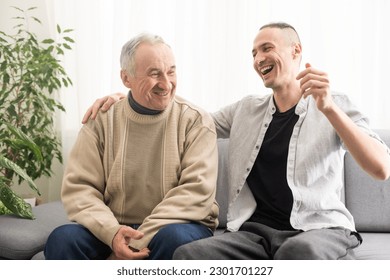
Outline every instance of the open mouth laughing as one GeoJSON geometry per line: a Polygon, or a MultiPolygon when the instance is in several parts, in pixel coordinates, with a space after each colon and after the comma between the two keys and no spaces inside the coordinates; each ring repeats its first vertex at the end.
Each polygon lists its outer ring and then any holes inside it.
{"type": "Polygon", "coordinates": [[[260,71],[263,76],[264,76],[271,72],[274,67],[275,66],[270,65],[260,68],[260,71]]]}

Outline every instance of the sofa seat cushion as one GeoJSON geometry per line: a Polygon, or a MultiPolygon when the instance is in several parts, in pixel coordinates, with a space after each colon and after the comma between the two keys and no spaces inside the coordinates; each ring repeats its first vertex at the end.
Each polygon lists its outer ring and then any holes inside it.
{"type": "Polygon", "coordinates": [[[390,260],[390,233],[368,233],[364,232],[364,233],[360,232],[363,239],[362,243],[355,251],[356,258],[359,260],[390,260]]]}
{"type": "Polygon", "coordinates": [[[32,208],[35,216],[34,220],[23,219],[12,215],[4,215],[0,216],[0,259],[31,259],[34,255],[43,250],[44,246],[49,235],[53,229],[63,224],[70,223],[66,216],[66,214],[61,202],[57,201],[40,205],[32,208]]]}

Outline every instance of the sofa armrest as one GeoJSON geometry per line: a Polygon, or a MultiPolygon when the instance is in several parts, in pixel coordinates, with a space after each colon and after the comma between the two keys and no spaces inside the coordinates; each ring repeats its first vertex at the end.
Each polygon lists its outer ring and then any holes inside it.
{"type": "MultiPolygon", "coordinates": [[[[345,157],[345,202],[347,207],[354,217],[357,230],[365,232],[390,232],[390,179],[385,181],[379,181],[372,178],[363,171],[357,164],[348,152],[345,157]]],[[[374,130],[386,144],[390,147],[390,130],[374,130]]]]}

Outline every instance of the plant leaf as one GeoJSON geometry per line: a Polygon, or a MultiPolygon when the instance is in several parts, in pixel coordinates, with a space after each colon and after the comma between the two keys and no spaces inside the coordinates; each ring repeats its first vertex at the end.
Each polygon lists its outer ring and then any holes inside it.
{"type": "Polygon", "coordinates": [[[32,17],[35,21],[41,24],[43,23],[38,19],[39,18],[34,17],[32,17]]]}
{"type": "Polygon", "coordinates": [[[0,198],[0,215],[4,215],[11,214],[13,213],[6,207],[5,206],[2,202],[0,198]]]}
{"type": "Polygon", "coordinates": [[[23,218],[34,219],[35,219],[33,214],[31,205],[29,204],[23,199],[14,192],[2,181],[0,181],[0,199],[4,206],[10,210],[10,211],[19,216],[23,218]]]}
{"type": "Polygon", "coordinates": [[[51,44],[55,42],[53,39],[46,39],[42,41],[42,43],[49,44],[51,44]]]}
{"type": "Polygon", "coordinates": [[[0,166],[11,170],[18,174],[20,176],[27,182],[31,189],[32,189],[39,195],[41,195],[36,185],[29,175],[28,177],[26,172],[16,164],[2,155],[0,155],[0,166]]]}
{"type": "Polygon", "coordinates": [[[74,43],[76,42],[71,38],[69,37],[64,37],[63,39],[69,42],[74,43]]]}
{"type": "Polygon", "coordinates": [[[24,13],[24,9],[23,11],[22,9],[15,6],[10,6],[13,8],[17,10],[19,10],[19,11],[24,13]]]}
{"type": "Polygon", "coordinates": [[[31,138],[27,135],[20,129],[8,123],[4,122],[4,123],[12,133],[14,135],[18,138],[16,139],[20,139],[24,146],[30,149],[34,154],[39,161],[42,161],[43,159],[40,149],[31,138]]]}

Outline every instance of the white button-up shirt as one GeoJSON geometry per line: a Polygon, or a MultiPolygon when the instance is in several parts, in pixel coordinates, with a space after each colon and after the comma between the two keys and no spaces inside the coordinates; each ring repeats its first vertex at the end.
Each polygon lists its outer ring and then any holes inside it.
{"type": "MultiPolygon", "coordinates": [[[[343,144],[328,120],[317,108],[315,102],[311,96],[306,99],[302,98],[297,105],[295,112],[299,117],[292,134],[289,145],[287,169],[287,181],[293,195],[294,200],[290,218],[291,225],[296,229],[307,231],[313,229],[336,227],[343,227],[355,231],[355,224],[352,216],[345,206],[341,198],[344,184],[343,169],[343,162],[345,151],[343,144]]],[[[270,122],[276,109],[272,95],[262,96],[249,96],[217,112],[213,116],[219,138],[229,138],[229,203],[227,219],[227,228],[231,231],[237,231],[243,223],[251,217],[256,208],[256,202],[246,182],[248,176],[256,159],[270,122]]],[[[368,120],[353,106],[348,97],[342,94],[333,93],[333,100],[361,129],[384,144],[378,136],[368,126],[368,120]]]]}

